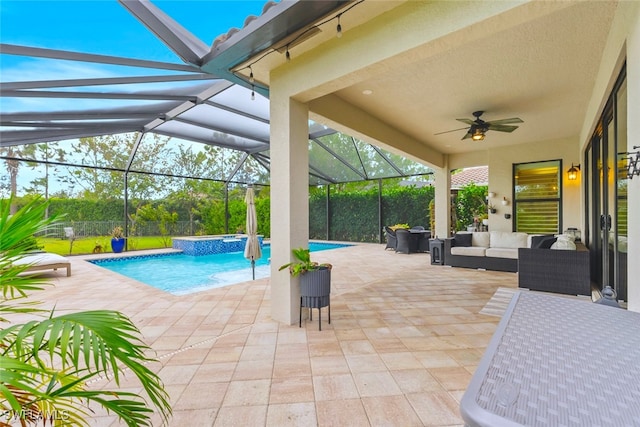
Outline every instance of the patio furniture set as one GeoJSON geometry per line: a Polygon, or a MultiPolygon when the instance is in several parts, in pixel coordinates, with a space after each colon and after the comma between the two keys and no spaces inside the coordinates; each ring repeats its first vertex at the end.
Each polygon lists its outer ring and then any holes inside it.
{"type": "MultiPolygon", "coordinates": [[[[461,267],[510,272],[517,272],[519,287],[533,290],[560,293],[572,295],[591,295],[590,266],[589,250],[580,242],[572,242],[570,247],[562,247],[563,239],[552,235],[530,235],[526,233],[516,232],[490,231],[492,232],[461,232],[450,238],[444,239],[443,251],[437,263],[455,267],[461,267]]],[[[385,232],[387,242],[385,249],[392,249],[398,253],[430,252],[431,232],[422,228],[414,229],[392,229],[386,225],[385,232]]]]}
{"type": "Polygon", "coordinates": [[[409,229],[399,228],[394,230],[391,227],[385,226],[386,245],[385,249],[392,249],[397,253],[407,254],[414,253],[425,253],[429,252],[429,241],[431,237],[431,232],[422,226],[416,226],[409,229]]]}
{"type": "Polygon", "coordinates": [[[444,264],[450,266],[512,272],[518,272],[519,287],[534,290],[575,295],[591,295],[590,260],[588,249],[580,242],[565,243],[564,237],[549,235],[532,235],[516,232],[491,231],[487,232],[459,233],[444,241],[444,264]]]}

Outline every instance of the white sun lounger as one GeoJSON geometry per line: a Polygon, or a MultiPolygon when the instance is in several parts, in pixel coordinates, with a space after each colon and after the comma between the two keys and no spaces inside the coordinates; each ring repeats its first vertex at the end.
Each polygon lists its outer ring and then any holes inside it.
{"type": "Polygon", "coordinates": [[[68,259],[60,255],[49,253],[34,253],[34,254],[25,256],[13,262],[16,265],[30,265],[25,271],[36,271],[53,269],[55,271],[59,268],[66,268],[67,272],[67,277],[71,276],[71,265],[68,259]]]}

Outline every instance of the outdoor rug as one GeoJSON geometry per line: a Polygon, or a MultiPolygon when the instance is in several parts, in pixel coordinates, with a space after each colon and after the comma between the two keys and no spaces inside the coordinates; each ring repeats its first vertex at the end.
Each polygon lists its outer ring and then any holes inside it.
{"type": "Polygon", "coordinates": [[[488,315],[491,316],[502,317],[508,306],[515,292],[524,290],[519,288],[509,288],[499,287],[495,293],[485,306],[480,310],[480,314],[488,315]]]}
{"type": "MultiPolygon", "coordinates": [[[[514,293],[523,291],[526,292],[536,292],[534,291],[530,291],[525,288],[509,288],[499,287],[495,293],[485,306],[478,313],[491,316],[502,317],[508,306],[514,294],[514,293]]],[[[588,303],[598,298],[595,295],[592,297],[580,295],[567,295],[543,292],[546,294],[566,298],[575,298],[583,300],[588,303]]]]}

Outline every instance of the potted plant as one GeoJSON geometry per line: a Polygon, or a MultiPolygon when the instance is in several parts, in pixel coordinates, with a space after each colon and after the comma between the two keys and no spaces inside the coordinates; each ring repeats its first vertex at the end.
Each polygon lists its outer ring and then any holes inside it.
{"type": "Polygon", "coordinates": [[[494,214],[495,214],[497,210],[494,205],[490,204],[489,203],[488,208],[489,213],[494,214]]]}
{"type": "Polygon", "coordinates": [[[405,223],[399,223],[389,227],[394,231],[398,229],[410,229],[409,224],[405,223]]]}
{"type": "Polygon", "coordinates": [[[126,242],[126,238],[124,237],[123,230],[122,226],[116,226],[112,231],[111,248],[114,253],[119,253],[123,251],[126,242]]]}
{"type": "MultiPolygon", "coordinates": [[[[296,261],[280,266],[279,271],[288,268],[291,275],[294,277],[300,276],[300,287],[301,303],[300,307],[318,308],[319,312],[319,330],[321,330],[320,317],[320,308],[329,306],[329,324],[330,322],[330,302],[331,280],[331,273],[332,265],[327,263],[318,263],[311,260],[310,250],[303,248],[292,249],[296,261]]],[[[301,326],[302,315],[300,311],[300,322],[299,326],[301,326]]]]}

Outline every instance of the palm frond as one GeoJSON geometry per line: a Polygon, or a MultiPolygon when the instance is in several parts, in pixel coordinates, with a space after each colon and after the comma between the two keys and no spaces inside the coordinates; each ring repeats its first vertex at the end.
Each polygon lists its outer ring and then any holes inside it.
{"type": "Polygon", "coordinates": [[[55,361],[63,370],[70,369],[74,375],[113,376],[116,384],[119,384],[119,373],[124,369],[128,369],[136,375],[154,405],[160,410],[164,418],[170,415],[168,396],[159,377],[145,365],[155,360],[144,355],[150,349],[139,338],[139,331],[131,321],[121,313],[107,310],[100,310],[67,314],[38,321],[34,321],[21,325],[14,325],[0,332],[0,342],[5,341],[8,334],[12,334],[12,345],[5,347],[20,357],[30,357],[40,366],[49,366],[55,361]]]}
{"type": "MultiPolygon", "coordinates": [[[[168,395],[159,376],[148,368],[148,364],[157,360],[145,354],[151,350],[141,339],[141,334],[131,320],[121,313],[107,310],[97,310],[55,316],[52,310],[48,316],[22,324],[14,324],[0,330],[0,409],[21,415],[19,421],[21,425],[31,424],[39,417],[47,420],[53,425],[87,425],[86,418],[91,410],[88,405],[93,401],[116,415],[130,426],[150,426],[150,415],[153,411],[143,396],[135,393],[104,390],[97,391],[85,390],[89,380],[110,375],[119,386],[121,373],[128,370],[136,376],[151,402],[166,424],[172,412],[168,395]],[[64,419],[52,418],[64,414],[64,419]]],[[[30,292],[43,289],[49,283],[33,275],[26,274],[25,266],[15,266],[14,261],[25,255],[29,241],[35,233],[44,231],[57,221],[55,217],[45,219],[46,204],[35,198],[13,215],[8,214],[12,200],[0,200],[0,295],[0,321],[7,321],[4,316],[17,313],[38,314],[44,312],[36,308],[37,304],[27,299],[30,292]]]]}

